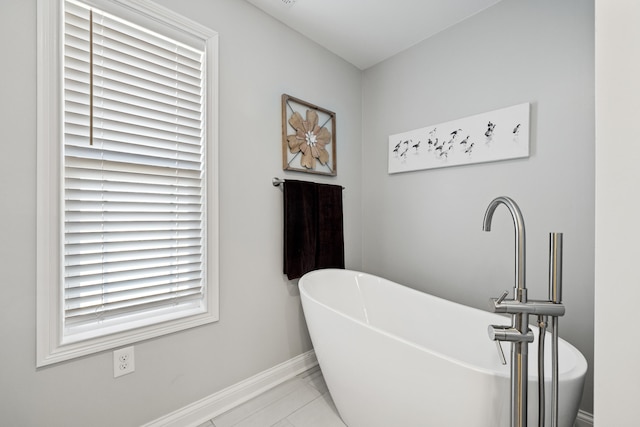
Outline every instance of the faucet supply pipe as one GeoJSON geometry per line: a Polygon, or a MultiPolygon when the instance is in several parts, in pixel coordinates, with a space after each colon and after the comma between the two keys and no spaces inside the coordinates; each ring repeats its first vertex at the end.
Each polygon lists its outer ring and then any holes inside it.
{"type": "MultiPolygon", "coordinates": [[[[550,247],[549,252],[549,300],[555,304],[562,305],[562,267],[563,237],[563,233],[549,233],[549,240],[550,247]]],[[[551,427],[558,427],[558,385],[559,378],[558,365],[559,361],[558,348],[558,316],[552,316],[551,320],[552,344],[551,342],[552,377],[551,400],[551,427]]]]}
{"type": "Polygon", "coordinates": [[[545,409],[546,405],[545,398],[545,386],[544,363],[544,349],[546,325],[545,316],[539,315],[538,320],[539,333],[538,340],[538,394],[538,423],[539,427],[545,427],[545,409]]]}

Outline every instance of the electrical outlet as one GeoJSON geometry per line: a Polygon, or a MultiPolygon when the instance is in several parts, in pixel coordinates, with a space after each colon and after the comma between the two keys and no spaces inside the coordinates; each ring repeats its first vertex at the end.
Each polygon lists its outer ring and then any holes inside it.
{"type": "Polygon", "coordinates": [[[135,368],[134,346],[127,347],[113,351],[113,358],[114,378],[116,378],[134,372],[135,368]]]}

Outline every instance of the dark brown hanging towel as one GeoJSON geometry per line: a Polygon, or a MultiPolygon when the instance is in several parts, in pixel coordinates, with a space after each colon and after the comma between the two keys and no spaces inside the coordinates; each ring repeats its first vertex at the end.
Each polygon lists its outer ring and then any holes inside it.
{"type": "Polygon", "coordinates": [[[317,235],[318,242],[316,254],[316,269],[323,268],[345,268],[344,255],[344,251],[342,187],[337,185],[317,184],[317,196],[318,222],[317,235]]]}
{"type": "Polygon", "coordinates": [[[290,280],[296,279],[310,271],[323,268],[344,268],[344,242],[343,231],[342,186],[322,184],[292,180],[286,180],[284,184],[284,272],[290,280]]]}

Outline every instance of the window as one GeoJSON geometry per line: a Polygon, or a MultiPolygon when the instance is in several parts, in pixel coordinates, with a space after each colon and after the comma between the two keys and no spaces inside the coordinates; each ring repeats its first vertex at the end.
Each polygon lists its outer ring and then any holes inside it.
{"type": "Polygon", "coordinates": [[[218,316],[216,93],[217,39],[215,33],[145,1],[116,2],[111,0],[39,0],[38,139],[38,217],[37,287],[38,367],[217,320],[218,316]]]}

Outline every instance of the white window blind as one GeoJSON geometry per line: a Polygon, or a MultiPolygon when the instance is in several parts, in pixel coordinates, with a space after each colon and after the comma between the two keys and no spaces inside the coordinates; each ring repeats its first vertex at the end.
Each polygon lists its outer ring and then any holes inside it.
{"type": "Polygon", "coordinates": [[[65,4],[64,23],[63,202],[62,249],[64,254],[62,307],[64,340],[74,341],[200,313],[206,310],[205,267],[205,197],[204,78],[205,50],[186,45],[99,10],[68,0],[65,4]]]}

